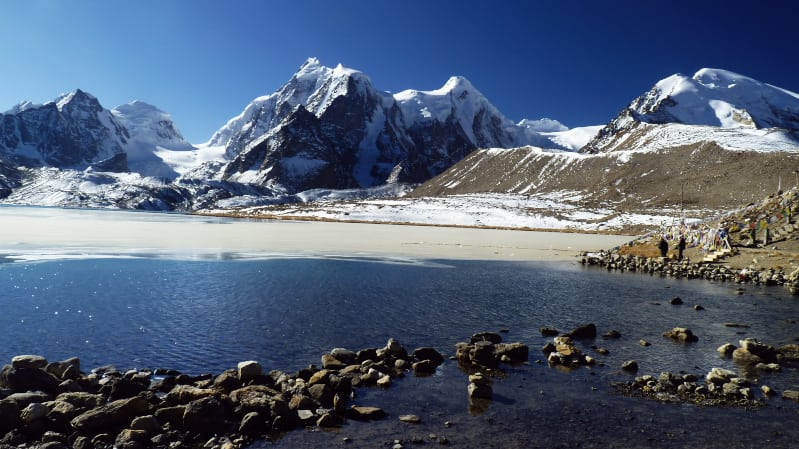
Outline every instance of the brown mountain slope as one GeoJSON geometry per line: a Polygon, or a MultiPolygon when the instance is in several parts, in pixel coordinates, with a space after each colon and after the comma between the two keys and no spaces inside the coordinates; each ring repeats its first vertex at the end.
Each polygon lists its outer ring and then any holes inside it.
{"type": "Polygon", "coordinates": [[[551,153],[528,147],[508,150],[477,150],[445,172],[420,186],[410,194],[415,197],[436,196],[490,192],[541,195],[564,193],[587,208],[608,207],[625,212],[648,211],[683,205],[687,208],[707,210],[707,216],[759,200],[779,190],[795,185],[799,166],[799,152],[763,152],[727,150],[710,141],[658,151],[649,152],[619,151],[595,155],[568,153],[551,153]]]}

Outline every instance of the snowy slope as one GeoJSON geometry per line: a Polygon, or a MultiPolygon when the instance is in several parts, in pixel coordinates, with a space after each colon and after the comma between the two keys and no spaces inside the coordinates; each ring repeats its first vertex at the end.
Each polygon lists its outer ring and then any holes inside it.
{"type": "Polygon", "coordinates": [[[659,81],[651,90],[637,98],[590,141],[582,151],[592,153],[617,150],[633,150],[667,146],[671,142],[682,144],[713,141],[731,149],[776,150],[794,149],[799,143],[799,95],[794,93],[729,71],[705,68],[700,70],[691,78],[677,74],[659,81]],[[701,127],[693,130],[684,126],[696,126],[701,127]]]}
{"type": "Polygon", "coordinates": [[[129,169],[144,176],[148,176],[173,179],[178,176],[180,168],[158,154],[165,152],[171,152],[191,154],[195,149],[182,135],[173,122],[170,115],[151,105],[141,101],[135,101],[128,104],[118,106],[111,111],[118,121],[126,127],[130,136],[124,148],[127,154],[129,169]]]}

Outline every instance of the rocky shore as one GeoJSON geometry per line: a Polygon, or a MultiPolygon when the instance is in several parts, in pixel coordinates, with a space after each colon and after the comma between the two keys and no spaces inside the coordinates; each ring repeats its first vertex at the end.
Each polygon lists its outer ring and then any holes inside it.
{"type": "MultiPolygon", "coordinates": [[[[321,356],[321,366],[312,365],[293,373],[266,370],[256,361],[242,361],[234,368],[217,375],[208,374],[193,376],[170,370],[133,370],[121,372],[111,366],[92,369],[88,374],[82,372],[79,358],[51,362],[38,355],[18,355],[0,371],[0,448],[77,449],[211,448],[222,449],[242,448],[258,439],[272,439],[291,429],[308,427],[331,428],[342,426],[346,420],[370,421],[387,418],[387,413],[380,408],[358,403],[357,390],[361,388],[389,388],[393,382],[409,373],[419,376],[431,376],[446,359],[435,347],[420,347],[410,352],[394,338],[383,347],[355,351],[337,348],[321,356]]],[[[499,333],[481,333],[458,345],[456,358],[468,375],[463,392],[478,408],[491,399],[491,377],[502,363],[522,363],[528,360],[528,347],[520,343],[502,343],[499,333]]],[[[402,415],[397,418],[410,424],[420,420],[415,415],[402,415]]],[[[446,436],[436,437],[438,444],[447,444],[446,436]]]]}

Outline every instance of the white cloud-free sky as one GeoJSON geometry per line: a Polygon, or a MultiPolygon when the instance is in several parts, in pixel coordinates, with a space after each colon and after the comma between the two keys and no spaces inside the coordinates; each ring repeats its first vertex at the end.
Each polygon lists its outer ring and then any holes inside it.
{"type": "Polygon", "coordinates": [[[139,99],[170,113],[185,136],[194,143],[204,142],[229,119],[239,114],[252,99],[272,92],[289,79],[308,57],[316,57],[328,67],[340,63],[367,73],[377,89],[396,92],[406,89],[433,90],[442,86],[452,74],[465,76],[511,119],[552,117],[571,127],[605,123],[658,80],[674,73],[692,74],[701,67],[725,68],[799,93],[799,26],[799,3],[789,0],[763,2],[728,0],[650,2],[637,0],[512,0],[483,1],[363,0],[147,0],[125,1],[91,0],[12,0],[0,2],[0,112],[24,100],[43,103],[77,87],[93,94],[108,108],[139,99]]]}

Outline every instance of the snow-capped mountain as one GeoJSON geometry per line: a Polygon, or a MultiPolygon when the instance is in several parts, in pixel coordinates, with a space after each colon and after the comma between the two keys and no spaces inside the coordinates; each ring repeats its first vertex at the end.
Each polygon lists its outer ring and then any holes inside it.
{"type": "Polygon", "coordinates": [[[172,120],[171,116],[152,105],[138,100],[131,103],[118,106],[109,112],[128,130],[129,138],[124,146],[130,171],[146,176],[174,179],[179,175],[175,168],[166,162],[159,156],[159,152],[172,151],[183,152],[197,150],[193,145],[186,141],[172,120]]]}
{"type": "Polygon", "coordinates": [[[660,148],[706,140],[715,141],[721,145],[736,148],[752,146],[759,147],[763,137],[774,140],[773,131],[778,133],[776,140],[788,140],[795,144],[799,143],[799,98],[798,94],[725,70],[702,68],[691,77],[675,74],[656,83],[651,90],[637,98],[590,141],[582,151],[590,153],[623,149],[647,149],[660,148]],[[736,142],[727,146],[727,139],[730,135],[736,142]],[[702,128],[687,128],[686,125],[702,128]]]}
{"type": "Polygon", "coordinates": [[[111,112],[103,108],[94,96],[77,89],[43,105],[38,105],[27,102],[18,105],[0,116],[0,159],[19,165],[32,167],[47,166],[81,169],[91,166],[102,170],[117,171],[127,171],[125,148],[130,136],[128,131],[111,112]]]}
{"type": "Polygon", "coordinates": [[[413,183],[422,182],[443,171],[475,149],[482,147],[506,148],[527,145],[566,149],[535,129],[515,124],[505,117],[464,77],[451,77],[441,89],[430,91],[407,90],[394,95],[376,90],[366,74],[339,65],[334,68],[325,67],[316,58],[310,58],[288,82],[271,95],[257,98],[238,116],[232,119],[211,138],[209,146],[224,146],[228,162],[221,171],[220,179],[284,189],[290,193],[312,188],[334,188],[371,187],[391,181],[413,183]]]}

